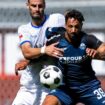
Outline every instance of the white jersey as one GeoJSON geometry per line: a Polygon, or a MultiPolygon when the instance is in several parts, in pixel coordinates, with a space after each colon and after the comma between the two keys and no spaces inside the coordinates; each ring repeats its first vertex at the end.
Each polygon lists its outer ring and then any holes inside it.
{"type": "MultiPolygon", "coordinates": [[[[26,25],[21,26],[18,31],[20,39],[20,45],[25,43],[26,42],[32,43],[31,44],[33,48],[35,47],[39,48],[45,45],[46,41],[46,35],[45,37],[46,28],[54,26],[58,27],[60,26],[64,26],[64,22],[65,23],[63,19],[65,19],[63,18],[65,17],[60,14],[53,14],[49,16],[46,16],[46,19],[42,25],[37,27],[31,25],[33,24],[29,23],[26,25]]],[[[46,59],[44,59],[38,58],[40,59],[35,59],[37,60],[28,65],[27,69],[23,75],[22,73],[21,84],[24,85],[25,85],[30,88],[36,88],[40,85],[39,76],[39,72],[42,68],[42,67],[45,63],[46,59]]]]}
{"type": "MultiPolygon", "coordinates": [[[[64,27],[65,23],[65,19],[63,15],[59,14],[52,14],[48,16],[46,16],[46,20],[42,23],[43,24],[37,27],[34,26],[30,23],[29,23],[25,25],[20,26],[18,30],[20,41],[20,46],[26,42],[32,43],[31,44],[33,48],[39,47],[37,48],[39,48],[45,45],[47,39],[46,38],[45,33],[47,28],[50,27],[64,27]]],[[[46,60],[48,59],[43,59],[39,58],[33,61],[27,66],[26,70],[23,71],[21,75],[20,83],[21,85],[23,90],[24,90],[23,88],[28,89],[30,90],[28,91],[35,93],[35,91],[39,94],[43,94],[42,92],[47,91],[47,89],[46,89],[40,85],[39,77],[39,73],[42,68],[42,67],[45,63],[46,62],[50,62],[46,60]]],[[[35,99],[35,97],[39,98],[38,97],[40,96],[36,96],[35,95],[33,99],[35,99]]],[[[39,103],[35,104],[35,101],[34,104],[35,105],[40,105],[39,103]]],[[[27,105],[33,105],[33,104],[24,104],[27,105]]],[[[13,105],[15,104],[17,105],[19,104],[14,103],[13,105]]],[[[48,92],[44,92],[46,93],[48,92]]]]}

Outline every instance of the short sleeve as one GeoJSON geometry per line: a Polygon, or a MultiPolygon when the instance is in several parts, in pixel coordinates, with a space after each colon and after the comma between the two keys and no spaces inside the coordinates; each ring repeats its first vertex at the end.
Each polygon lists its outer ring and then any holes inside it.
{"type": "Polygon", "coordinates": [[[20,46],[26,42],[27,42],[31,43],[30,36],[29,32],[27,31],[28,29],[26,27],[22,26],[21,25],[18,29],[18,33],[20,42],[19,41],[20,46]]]}
{"type": "Polygon", "coordinates": [[[101,41],[93,35],[87,35],[87,43],[88,47],[96,49],[102,44],[102,41],[101,41]]]}

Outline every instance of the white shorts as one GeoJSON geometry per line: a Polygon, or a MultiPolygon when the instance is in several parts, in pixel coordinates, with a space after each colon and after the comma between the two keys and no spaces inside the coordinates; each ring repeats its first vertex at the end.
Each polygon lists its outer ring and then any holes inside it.
{"type": "Polygon", "coordinates": [[[46,95],[48,94],[50,90],[49,90],[45,88],[40,88],[42,87],[35,89],[28,89],[24,87],[21,87],[18,92],[15,99],[14,100],[12,104],[13,105],[41,105],[44,100],[46,95]]]}

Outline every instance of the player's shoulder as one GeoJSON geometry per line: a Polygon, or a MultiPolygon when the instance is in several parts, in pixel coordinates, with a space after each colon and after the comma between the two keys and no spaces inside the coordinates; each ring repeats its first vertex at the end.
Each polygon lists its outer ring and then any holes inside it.
{"type": "Polygon", "coordinates": [[[90,33],[82,32],[83,38],[87,39],[91,39],[96,37],[94,35],[90,33]]]}
{"type": "Polygon", "coordinates": [[[60,13],[53,13],[49,15],[51,16],[49,17],[55,17],[53,18],[58,17],[59,18],[60,17],[64,18],[64,15],[60,13]]]}
{"type": "Polygon", "coordinates": [[[64,15],[59,13],[54,13],[50,14],[50,19],[56,20],[55,21],[59,19],[64,21],[65,19],[64,15]]]}
{"type": "Polygon", "coordinates": [[[65,24],[65,18],[63,14],[57,13],[52,13],[54,14],[50,14],[49,17],[49,26],[52,27],[62,27],[63,26],[64,28],[65,24]]]}
{"type": "Polygon", "coordinates": [[[31,25],[30,24],[32,23],[28,23],[26,24],[20,25],[18,28],[18,30],[24,30],[29,29],[31,25]]]}

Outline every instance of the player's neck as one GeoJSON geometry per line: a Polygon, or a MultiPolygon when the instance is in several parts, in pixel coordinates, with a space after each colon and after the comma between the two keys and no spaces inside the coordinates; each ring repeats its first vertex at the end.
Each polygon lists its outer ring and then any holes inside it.
{"type": "Polygon", "coordinates": [[[42,17],[44,18],[38,19],[32,19],[32,25],[35,26],[40,26],[45,20],[45,16],[42,17]]]}
{"type": "Polygon", "coordinates": [[[72,44],[73,46],[78,47],[78,46],[80,42],[80,38],[72,38],[72,35],[71,35],[66,32],[65,34],[65,38],[69,41],[68,42],[72,44]]]}
{"type": "Polygon", "coordinates": [[[71,44],[72,41],[70,36],[66,31],[65,33],[65,37],[71,44]]]}

